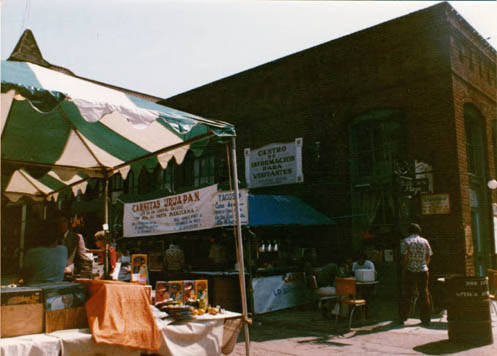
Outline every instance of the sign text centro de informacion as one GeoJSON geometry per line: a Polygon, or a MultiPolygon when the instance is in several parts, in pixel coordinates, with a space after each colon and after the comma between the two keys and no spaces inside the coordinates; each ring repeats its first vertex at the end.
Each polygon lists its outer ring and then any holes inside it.
{"type": "Polygon", "coordinates": [[[245,161],[245,173],[247,185],[250,188],[279,185],[301,183],[303,182],[302,161],[302,152],[303,138],[296,138],[294,142],[284,143],[274,143],[252,150],[249,148],[244,149],[245,161]]]}

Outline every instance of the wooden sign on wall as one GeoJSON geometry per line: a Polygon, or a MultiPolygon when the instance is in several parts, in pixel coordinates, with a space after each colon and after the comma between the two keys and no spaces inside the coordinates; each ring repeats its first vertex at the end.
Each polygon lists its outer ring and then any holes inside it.
{"type": "Polygon", "coordinates": [[[450,198],[449,194],[430,194],[426,195],[421,195],[421,209],[423,215],[438,214],[450,214],[450,198]]]}

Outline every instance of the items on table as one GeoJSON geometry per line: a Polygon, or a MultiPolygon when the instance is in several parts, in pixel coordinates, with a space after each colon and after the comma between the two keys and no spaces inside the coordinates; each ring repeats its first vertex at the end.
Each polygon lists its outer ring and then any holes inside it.
{"type": "Polygon", "coordinates": [[[206,309],[208,305],[208,281],[206,280],[195,280],[195,290],[196,298],[199,304],[199,308],[202,309],[206,309]]]}
{"type": "Polygon", "coordinates": [[[155,293],[155,302],[156,304],[169,300],[170,298],[169,286],[168,282],[164,281],[158,281],[156,282],[155,293]]]}
{"type": "Polygon", "coordinates": [[[195,290],[195,281],[193,280],[185,280],[187,281],[183,281],[184,291],[184,304],[196,304],[197,300],[195,290]]]}
{"type": "Polygon", "coordinates": [[[131,263],[132,267],[131,276],[131,281],[134,282],[145,285],[148,284],[149,279],[148,275],[147,254],[132,254],[131,257],[131,263]]]}
{"type": "Polygon", "coordinates": [[[208,280],[186,280],[184,281],[157,281],[155,288],[155,304],[159,304],[168,301],[175,304],[188,304],[197,306],[201,309],[206,310],[208,303],[208,280]]]}
{"type": "Polygon", "coordinates": [[[169,294],[171,299],[178,303],[183,303],[184,295],[183,285],[183,281],[170,281],[168,282],[169,286],[169,294]]]}

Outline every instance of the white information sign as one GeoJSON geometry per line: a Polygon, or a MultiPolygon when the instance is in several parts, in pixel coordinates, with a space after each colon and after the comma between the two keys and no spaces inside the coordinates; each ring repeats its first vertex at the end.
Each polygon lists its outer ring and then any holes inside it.
{"type": "Polygon", "coordinates": [[[309,290],[306,286],[304,280],[303,273],[288,273],[284,275],[277,275],[252,279],[253,294],[254,302],[254,311],[256,314],[274,311],[308,303],[310,300],[309,290]]]}
{"type": "Polygon", "coordinates": [[[247,186],[250,188],[288,184],[303,183],[302,160],[302,152],[303,138],[297,138],[295,142],[270,144],[254,150],[247,148],[244,150],[245,160],[245,171],[247,186]]]}
{"type": "MultiPolygon", "coordinates": [[[[234,192],[217,192],[217,184],[205,188],[152,200],[125,204],[123,217],[124,237],[144,236],[200,230],[233,225],[233,215],[235,207],[234,192]]],[[[248,190],[240,190],[240,214],[242,224],[248,224],[248,190]]]]}

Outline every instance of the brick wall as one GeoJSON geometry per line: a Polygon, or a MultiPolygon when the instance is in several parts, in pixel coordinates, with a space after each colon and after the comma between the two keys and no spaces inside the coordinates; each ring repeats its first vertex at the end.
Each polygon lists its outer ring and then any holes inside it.
{"type": "MultiPolygon", "coordinates": [[[[464,121],[461,117],[462,103],[470,97],[486,117],[495,117],[495,70],[495,53],[484,46],[478,35],[467,29],[468,25],[447,4],[443,3],[432,7],[326,43],[274,61],[165,100],[165,104],[204,116],[227,121],[236,124],[238,138],[239,158],[244,147],[256,148],[269,143],[294,141],[295,137],[304,137],[304,184],[276,187],[263,191],[297,195],[331,217],[351,214],[348,126],[352,118],[371,109],[386,108],[398,108],[404,111],[408,129],[407,141],[409,161],[419,160],[431,164],[434,170],[434,189],[436,193],[450,193],[452,213],[445,215],[419,216],[419,201],[413,202],[418,208],[415,214],[435,247],[434,265],[439,271],[448,272],[466,265],[468,270],[473,262],[465,257],[465,227],[468,221],[468,200],[464,177],[466,163],[465,152],[464,121]],[[473,46],[475,58],[482,58],[482,75],[476,61],[472,72],[462,63],[458,63],[459,44],[468,42],[464,46],[473,46]],[[313,148],[316,141],[320,142],[320,160],[316,161],[313,148]],[[488,81],[486,67],[494,79],[488,81]]],[[[496,153],[489,146],[489,158],[496,153]]],[[[489,167],[493,168],[493,160],[489,159],[489,167]]]]}

